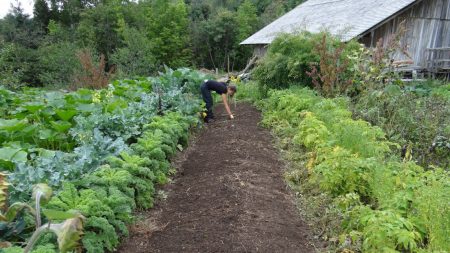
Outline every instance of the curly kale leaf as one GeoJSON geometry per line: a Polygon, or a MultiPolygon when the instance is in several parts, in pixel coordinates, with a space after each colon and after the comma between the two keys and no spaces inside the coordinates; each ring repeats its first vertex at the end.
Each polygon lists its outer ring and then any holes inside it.
{"type": "Polygon", "coordinates": [[[118,169],[112,168],[108,165],[103,165],[99,170],[84,178],[82,182],[85,186],[90,188],[107,187],[113,186],[116,187],[125,193],[131,198],[134,198],[134,189],[131,187],[133,178],[131,174],[127,171],[122,169],[118,169]]]}
{"type": "Polygon", "coordinates": [[[149,208],[153,206],[153,195],[155,191],[153,182],[156,180],[155,171],[159,170],[160,166],[158,161],[140,157],[135,155],[131,155],[127,153],[121,153],[122,160],[116,157],[109,158],[110,165],[127,171],[131,173],[133,177],[132,181],[132,185],[135,190],[135,198],[137,206],[144,208],[149,208]]]}
{"type": "Polygon", "coordinates": [[[77,210],[81,212],[85,217],[94,216],[105,217],[110,219],[114,219],[114,213],[111,208],[100,199],[98,198],[97,194],[94,190],[88,189],[78,191],[73,184],[69,183],[65,183],[61,192],[57,196],[53,197],[46,207],[57,210],[66,211],[73,210],[77,210]]]}
{"type": "Polygon", "coordinates": [[[82,239],[83,246],[88,253],[103,253],[105,248],[110,251],[113,251],[119,242],[119,238],[116,232],[114,227],[108,221],[108,220],[102,217],[96,217],[95,216],[87,218],[85,226],[86,231],[82,239]]]}

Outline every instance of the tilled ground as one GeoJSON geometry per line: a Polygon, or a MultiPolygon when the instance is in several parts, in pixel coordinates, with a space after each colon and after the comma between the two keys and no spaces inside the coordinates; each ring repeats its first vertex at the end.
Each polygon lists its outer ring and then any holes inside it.
{"type": "Polygon", "coordinates": [[[216,109],[217,121],[207,126],[192,144],[174,163],[179,172],[174,181],[164,189],[168,195],[167,200],[161,202],[152,210],[143,214],[143,218],[131,230],[131,235],[121,246],[117,252],[160,252],[164,253],[177,252],[315,252],[307,239],[310,233],[308,227],[300,218],[291,195],[282,179],[283,165],[278,158],[278,152],[273,146],[272,137],[268,131],[258,126],[261,114],[249,104],[240,103],[232,110],[236,112],[236,119],[232,121],[226,119],[223,106],[219,105],[216,109]]]}

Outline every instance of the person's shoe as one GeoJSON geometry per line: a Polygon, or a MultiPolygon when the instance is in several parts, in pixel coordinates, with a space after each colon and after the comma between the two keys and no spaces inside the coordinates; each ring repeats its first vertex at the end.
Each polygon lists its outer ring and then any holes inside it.
{"type": "Polygon", "coordinates": [[[205,120],[205,123],[210,124],[210,123],[214,123],[215,121],[215,119],[209,119],[205,120]]]}

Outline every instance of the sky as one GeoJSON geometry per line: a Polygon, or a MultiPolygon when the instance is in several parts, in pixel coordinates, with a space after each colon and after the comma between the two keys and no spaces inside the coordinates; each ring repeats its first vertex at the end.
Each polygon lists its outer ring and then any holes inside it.
{"type": "MultiPolygon", "coordinates": [[[[0,0],[0,18],[2,18],[9,12],[11,4],[12,3],[16,2],[16,0],[0,0]]],[[[17,0],[21,3],[22,7],[27,14],[32,15],[33,9],[33,0],[17,0]]]]}

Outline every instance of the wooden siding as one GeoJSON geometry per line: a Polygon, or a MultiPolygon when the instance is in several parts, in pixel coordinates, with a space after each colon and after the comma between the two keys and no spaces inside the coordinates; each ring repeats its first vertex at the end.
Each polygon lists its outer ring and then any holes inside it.
{"type": "Polygon", "coordinates": [[[400,23],[404,20],[407,30],[402,42],[407,45],[407,51],[411,58],[399,52],[393,57],[397,60],[406,60],[410,59],[414,62],[413,67],[422,69],[426,69],[430,68],[430,62],[438,60],[444,69],[450,67],[450,39],[450,0],[422,0],[404,11],[387,22],[378,27],[369,31],[359,40],[367,46],[373,46],[382,37],[385,43],[387,38],[397,31],[400,23]]]}
{"type": "Polygon", "coordinates": [[[258,45],[254,45],[254,55],[258,57],[262,57],[266,54],[268,47],[268,45],[266,44],[256,44],[258,45]]]}

